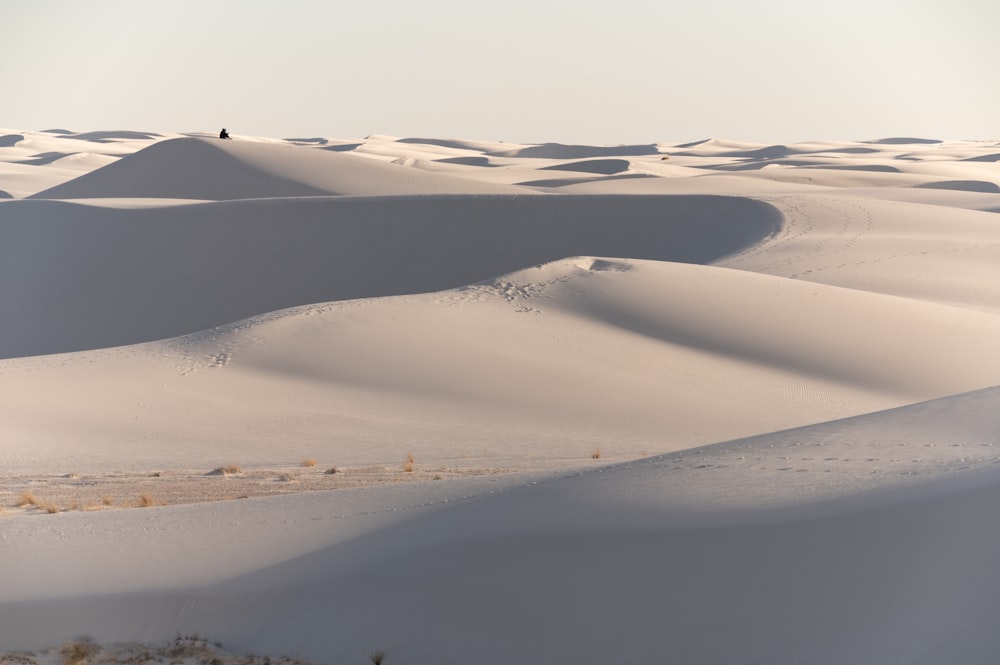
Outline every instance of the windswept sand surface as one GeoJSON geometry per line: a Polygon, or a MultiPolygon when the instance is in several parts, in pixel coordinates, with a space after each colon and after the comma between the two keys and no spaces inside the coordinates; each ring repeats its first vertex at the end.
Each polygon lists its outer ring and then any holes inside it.
{"type": "Polygon", "coordinates": [[[1000,647],[997,635],[1000,478],[1000,143],[899,138],[768,146],[712,139],[680,145],[579,146],[392,137],[271,139],[147,133],[0,130],[0,651],[37,650],[86,634],[102,642],[165,644],[179,634],[203,634],[238,653],[290,655],[324,663],[363,662],[379,648],[388,662],[575,663],[994,663],[1000,647]]]}

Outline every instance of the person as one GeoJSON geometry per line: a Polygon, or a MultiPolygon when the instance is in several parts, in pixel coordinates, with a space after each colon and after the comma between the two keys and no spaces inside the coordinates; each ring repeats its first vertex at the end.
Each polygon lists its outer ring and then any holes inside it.
{"type": "Polygon", "coordinates": [[[222,139],[229,139],[231,138],[228,133],[226,129],[227,128],[223,128],[220,133],[219,138],[222,139]]]}

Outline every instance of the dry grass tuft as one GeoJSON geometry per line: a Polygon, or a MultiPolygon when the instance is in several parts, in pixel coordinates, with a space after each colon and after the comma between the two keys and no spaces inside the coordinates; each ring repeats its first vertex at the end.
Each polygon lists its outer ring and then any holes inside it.
{"type": "Polygon", "coordinates": [[[381,665],[386,655],[386,651],[379,650],[373,652],[370,656],[370,660],[373,665],[381,665]]]}
{"type": "Polygon", "coordinates": [[[63,665],[78,665],[84,663],[95,656],[100,652],[100,648],[89,638],[79,638],[60,647],[59,653],[62,658],[63,665]]]}
{"type": "MultiPolygon", "coordinates": [[[[139,643],[132,643],[101,646],[88,637],[80,637],[55,649],[46,649],[39,652],[0,652],[0,665],[113,665],[314,665],[305,660],[285,656],[279,659],[252,655],[237,655],[224,651],[221,644],[196,635],[184,636],[178,635],[172,643],[156,646],[139,643]]],[[[372,664],[381,665],[385,652],[380,651],[370,654],[372,664]]]]}
{"type": "Polygon", "coordinates": [[[413,455],[410,452],[407,456],[407,460],[404,464],[403,471],[409,473],[414,471],[415,460],[413,455]]]}
{"type": "Polygon", "coordinates": [[[60,508],[56,504],[52,503],[45,503],[38,506],[48,514],[56,514],[60,512],[60,508]]]}
{"type": "Polygon", "coordinates": [[[107,506],[113,506],[113,498],[109,495],[106,494],[101,496],[101,501],[102,505],[107,506]]]}
{"type": "Polygon", "coordinates": [[[30,492],[23,492],[19,497],[16,503],[16,507],[38,506],[39,502],[35,496],[30,492]]]}
{"type": "Polygon", "coordinates": [[[242,469],[238,465],[232,464],[234,465],[223,466],[217,467],[213,472],[213,474],[226,476],[238,474],[242,473],[242,469]]]}
{"type": "Polygon", "coordinates": [[[324,472],[328,475],[333,475],[341,472],[340,471],[337,466],[334,466],[329,468],[324,472]]]}
{"type": "Polygon", "coordinates": [[[594,459],[600,459],[601,457],[601,452],[600,448],[595,448],[593,452],[591,454],[591,458],[594,459]]]}
{"type": "Polygon", "coordinates": [[[148,507],[153,507],[158,505],[162,505],[153,498],[150,494],[145,493],[139,495],[137,502],[137,507],[145,508],[148,507]]]}
{"type": "Polygon", "coordinates": [[[317,460],[314,458],[307,458],[301,461],[301,467],[309,467],[309,468],[317,466],[317,460]]]}

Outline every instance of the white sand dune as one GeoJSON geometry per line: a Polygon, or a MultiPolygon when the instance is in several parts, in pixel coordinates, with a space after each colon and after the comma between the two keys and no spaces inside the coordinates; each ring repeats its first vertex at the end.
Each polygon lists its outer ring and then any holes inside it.
{"type": "Polygon", "coordinates": [[[327,663],[363,662],[376,649],[388,650],[387,662],[577,662],[986,664],[996,661],[1000,533],[990,525],[1000,506],[1000,180],[995,172],[996,142],[910,139],[765,145],[715,139],[680,145],[580,146],[398,137],[270,139],[125,131],[91,132],[1,130],[0,152],[0,397],[0,650],[39,649],[86,633],[101,641],[160,642],[197,631],[239,653],[287,654],[327,663]],[[228,463],[263,473],[313,458],[348,475],[400,466],[408,457],[438,480],[257,497],[249,478],[207,474],[228,463]],[[53,487],[169,482],[165,470],[251,498],[136,509],[41,506],[53,487]],[[37,506],[17,499],[20,487],[33,490],[37,506]]]}
{"type": "Polygon", "coordinates": [[[996,379],[1000,316],[725,269],[656,262],[577,259],[534,268],[474,287],[419,296],[301,308],[262,317],[176,341],[68,357],[41,357],[7,365],[2,405],[5,467],[20,473],[96,473],[104,469],[178,468],[201,455],[206,470],[233,460],[272,466],[314,456],[344,464],[392,463],[412,453],[426,464],[451,464],[459,455],[517,469],[550,458],[584,459],[597,447],[609,456],[631,457],[780,429],[993,385],[996,379]],[[132,408],[140,394],[143,409],[127,423],[115,416],[132,408]],[[725,418],[715,414],[719,400],[727,405],[725,418]],[[102,376],[100,392],[93,389],[93,376],[102,376]]]}
{"type": "Polygon", "coordinates": [[[428,197],[272,199],[139,209],[114,209],[50,201],[6,201],[2,228],[0,302],[12,315],[0,334],[0,357],[24,356],[122,345],[186,334],[285,307],[328,301],[434,291],[466,285],[537,264],[576,255],[614,256],[703,263],[735,251],[778,230],[778,213],[768,204],[736,197],[521,197],[448,196],[428,197]]]}
{"type": "Polygon", "coordinates": [[[67,183],[36,194],[32,198],[53,199],[139,197],[221,200],[354,194],[359,195],[454,193],[512,193],[516,190],[444,176],[436,176],[331,151],[296,149],[292,147],[263,143],[191,138],[177,138],[156,143],[120,161],[67,183]]]}
{"type": "Polygon", "coordinates": [[[14,523],[2,555],[5,569],[30,567],[37,582],[16,578],[4,587],[0,614],[12,647],[34,648],[64,625],[103,640],[165,640],[180,632],[205,631],[235,650],[294,654],[327,662],[357,662],[376,647],[416,663],[469,659],[485,663],[646,661],[668,656],[698,663],[739,662],[749,654],[775,663],[936,662],[986,663],[995,653],[997,530],[988,527],[1000,503],[996,448],[984,448],[999,426],[996,389],[870,416],[550,479],[502,479],[472,489],[467,483],[402,486],[392,492],[358,491],[153,509],[142,516],[157,526],[149,530],[127,512],[66,514],[14,523]],[[66,540],[73,541],[74,567],[57,554],[66,540]],[[129,543],[127,548],[108,548],[108,532],[129,543]],[[946,470],[986,464],[989,472],[946,470]],[[297,550],[308,554],[279,563],[297,550]]]}
{"type": "Polygon", "coordinates": [[[8,196],[0,194],[0,198],[23,198],[77,178],[88,172],[111,163],[159,139],[157,135],[140,132],[113,132],[97,133],[93,141],[64,130],[55,130],[51,132],[27,132],[0,129],[0,191],[6,192],[8,196]],[[122,138],[111,138],[123,133],[122,138]]]}

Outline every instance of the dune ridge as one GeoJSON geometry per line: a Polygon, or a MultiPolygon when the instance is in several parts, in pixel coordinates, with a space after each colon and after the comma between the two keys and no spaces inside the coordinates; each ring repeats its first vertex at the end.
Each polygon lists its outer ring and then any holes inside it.
{"type": "Polygon", "coordinates": [[[434,176],[334,151],[316,150],[300,150],[289,152],[293,147],[266,143],[229,141],[183,137],[157,142],[120,161],[34,195],[30,198],[52,199],[140,197],[220,200],[353,194],[357,195],[515,192],[512,188],[474,183],[448,176],[434,176]]]}
{"type": "Polygon", "coordinates": [[[45,201],[15,201],[5,210],[0,264],[6,272],[0,290],[2,308],[18,313],[0,335],[0,357],[25,356],[122,345],[187,334],[276,309],[311,303],[441,290],[469,284],[532,265],[571,256],[592,254],[691,262],[714,260],[776,231],[780,215],[766,203],[731,197],[519,197],[444,196],[373,199],[306,198],[201,204],[180,208],[112,209],[45,201]]]}

